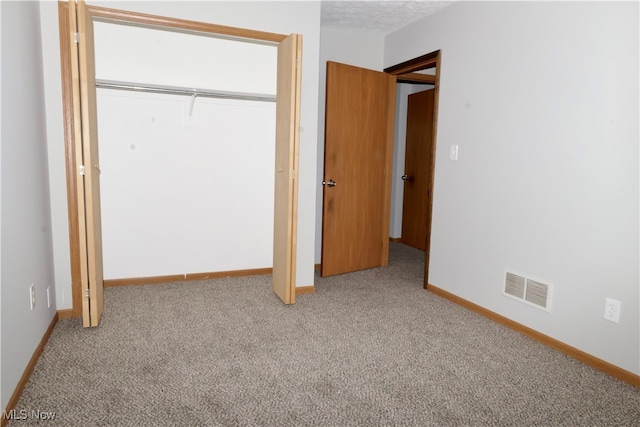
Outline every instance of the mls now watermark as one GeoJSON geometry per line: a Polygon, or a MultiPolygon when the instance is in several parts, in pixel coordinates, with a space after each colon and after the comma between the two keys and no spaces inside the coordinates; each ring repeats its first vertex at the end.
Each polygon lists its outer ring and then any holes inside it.
{"type": "Polygon", "coordinates": [[[56,412],[52,411],[33,410],[29,411],[25,409],[13,409],[8,411],[4,410],[3,413],[3,417],[7,420],[35,420],[50,421],[54,420],[56,416],[56,412]]]}

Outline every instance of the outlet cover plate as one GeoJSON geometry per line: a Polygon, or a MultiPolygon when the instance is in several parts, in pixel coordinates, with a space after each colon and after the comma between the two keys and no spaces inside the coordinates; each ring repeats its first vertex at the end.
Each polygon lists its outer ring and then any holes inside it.
{"type": "Polygon", "coordinates": [[[620,318],[620,314],[621,302],[610,298],[606,298],[605,306],[605,310],[604,317],[605,319],[615,323],[619,323],[620,318]]]}

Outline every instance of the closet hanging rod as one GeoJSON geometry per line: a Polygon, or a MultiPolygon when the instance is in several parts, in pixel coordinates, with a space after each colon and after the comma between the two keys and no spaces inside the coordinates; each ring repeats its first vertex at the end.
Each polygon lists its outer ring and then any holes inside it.
{"type": "Polygon", "coordinates": [[[192,89],[184,87],[159,85],[128,82],[109,80],[100,80],[96,79],[96,87],[100,88],[122,90],[142,92],[168,94],[214,98],[232,99],[252,101],[276,102],[276,95],[239,92],[221,91],[194,88],[192,89]]]}

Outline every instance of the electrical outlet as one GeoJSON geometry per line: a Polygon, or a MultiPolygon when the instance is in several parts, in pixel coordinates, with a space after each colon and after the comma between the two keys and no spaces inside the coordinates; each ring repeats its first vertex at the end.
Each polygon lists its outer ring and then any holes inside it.
{"type": "Polygon", "coordinates": [[[47,298],[47,307],[50,308],[51,306],[51,295],[50,293],[51,289],[49,285],[46,290],[47,298]]]}
{"type": "Polygon", "coordinates": [[[606,298],[605,306],[605,310],[604,317],[605,319],[615,323],[619,323],[620,316],[621,302],[610,298],[606,298]]]}
{"type": "Polygon", "coordinates": [[[35,307],[36,301],[35,287],[35,284],[31,284],[29,288],[30,302],[30,308],[32,311],[35,307]]]}

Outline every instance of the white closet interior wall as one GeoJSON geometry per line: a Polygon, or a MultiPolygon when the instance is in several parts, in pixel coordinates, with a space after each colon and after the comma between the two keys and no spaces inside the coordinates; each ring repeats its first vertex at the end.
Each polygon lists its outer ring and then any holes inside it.
{"type": "MultiPolygon", "coordinates": [[[[275,128],[275,103],[224,99],[196,98],[192,108],[192,97],[103,89],[98,89],[98,123],[100,152],[104,277],[110,279],[264,268],[272,265],[275,128]]],[[[277,69],[275,46],[106,23],[95,22],[96,70],[97,79],[252,93],[275,94],[277,69]]]]}

